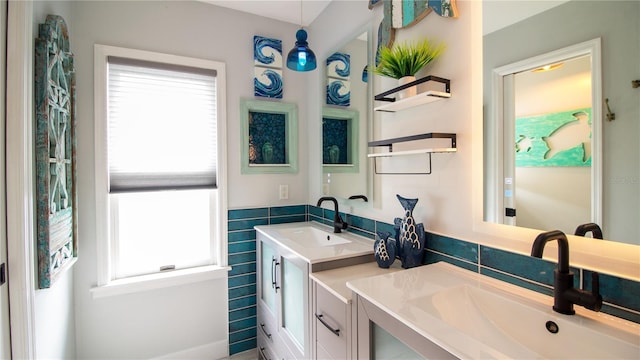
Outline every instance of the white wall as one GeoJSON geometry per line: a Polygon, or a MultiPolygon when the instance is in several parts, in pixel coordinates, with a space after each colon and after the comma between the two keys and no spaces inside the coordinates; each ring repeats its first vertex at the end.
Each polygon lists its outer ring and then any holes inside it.
{"type": "MultiPolygon", "coordinates": [[[[378,114],[381,132],[374,135],[376,140],[432,132],[453,132],[458,134],[458,152],[454,154],[433,154],[433,171],[432,175],[396,176],[375,176],[376,187],[380,189],[375,195],[376,209],[348,208],[344,210],[390,223],[405,212],[394,195],[398,194],[410,198],[419,198],[414,214],[417,222],[423,222],[427,230],[467,239],[472,232],[472,210],[471,206],[472,180],[471,172],[472,68],[472,28],[471,3],[467,1],[458,1],[460,19],[442,18],[433,12],[414,26],[396,31],[396,41],[426,37],[437,42],[444,42],[447,47],[446,52],[428,68],[423,75],[433,74],[451,80],[452,98],[393,114],[378,114]]],[[[382,4],[369,11],[366,2],[332,2],[327,9],[311,26],[310,43],[321,57],[353,34],[368,21],[374,21],[376,30],[382,15],[382,4]]],[[[321,175],[310,167],[310,203],[314,202],[319,195],[321,175]]],[[[393,158],[393,161],[406,163],[419,160],[421,164],[408,168],[417,171],[425,170],[424,159],[405,158],[393,158]]],[[[320,145],[312,142],[316,139],[309,139],[311,163],[317,158],[320,145]]],[[[310,116],[320,113],[313,101],[322,97],[318,94],[310,98],[310,116]]],[[[387,90],[395,85],[387,81],[381,90],[387,90]]]]}
{"type": "MultiPolygon", "coordinates": [[[[73,271],[65,271],[49,289],[35,290],[35,309],[36,353],[39,358],[60,359],[73,359],[76,355],[74,303],[74,280],[73,271]]],[[[33,35],[38,37],[38,24],[44,23],[48,14],[59,15],[63,17],[69,29],[74,28],[74,20],[71,15],[71,4],[66,2],[48,1],[35,1],[33,9],[33,35]]],[[[72,37],[70,44],[73,52],[75,48],[72,37]]]]}
{"type": "Polygon", "coordinates": [[[78,175],[80,207],[79,226],[79,259],[75,269],[75,297],[78,358],[150,358],[198,347],[211,348],[213,358],[227,352],[227,288],[226,279],[93,300],[89,292],[97,281],[95,229],[94,163],[93,86],[93,47],[95,43],[140,49],[222,61],[227,64],[228,200],[230,208],[306,203],[307,175],[306,150],[307,116],[305,91],[309,75],[284,69],[284,101],[299,105],[300,162],[298,174],[276,175],[240,175],[239,99],[253,97],[253,34],[282,39],[284,53],[294,46],[296,26],[197,2],[185,1],[72,1],[74,24],[71,33],[76,58],[78,118],[78,175]],[[279,184],[289,184],[289,201],[278,201],[279,184]]]}

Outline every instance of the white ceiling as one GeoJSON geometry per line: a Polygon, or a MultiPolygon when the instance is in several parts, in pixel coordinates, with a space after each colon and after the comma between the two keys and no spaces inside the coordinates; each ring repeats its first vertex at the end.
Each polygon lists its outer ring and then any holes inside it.
{"type": "MultiPolygon", "coordinates": [[[[312,23],[319,14],[328,6],[331,1],[355,1],[353,0],[198,0],[211,4],[257,15],[298,25],[307,26],[312,23]],[[301,3],[302,5],[302,23],[301,20],[301,3]]],[[[483,0],[483,34],[487,34],[561,4],[569,0],[483,0]]],[[[357,0],[366,2],[368,0],[357,0]]]]}
{"type": "Polygon", "coordinates": [[[298,25],[308,26],[328,5],[333,0],[199,0],[201,1],[219,6],[254,14],[269,18],[286,22],[298,25]],[[301,3],[302,5],[302,24],[301,21],[301,3]]]}

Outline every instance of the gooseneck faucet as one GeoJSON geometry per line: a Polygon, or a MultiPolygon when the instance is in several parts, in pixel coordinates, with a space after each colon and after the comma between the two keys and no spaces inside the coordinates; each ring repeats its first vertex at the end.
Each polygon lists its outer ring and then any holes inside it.
{"type": "Polygon", "coordinates": [[[333,197],[321,197],[318,201],[316,206],[320,207],[322,202],[327,201],[332,201],[334,205],[334,214],[335,212],[333,225],[334,227],[334,233],[341,233],[341,230],[347,229],[348,228],[348,224],[342,220],[342,219],[339,214],[338,204],[337,200],[333,197]]]}
{"type": "Polygon", "coordinates": [[[603,239],[603,236],[601,228],[596,224],[594,223],[585,223],[587,224],[582,224],[577,227],[574,233],[574,235],[581,236],[585,236],[586,233],[591,232],[594,239],[603,239]]]}
{"type": "Polygon", "coordinates": [[[597,272],[592,273],[592,292],[574,288],[573,285],[574,274],[570,271],[569,264],[569,245],[565,234],[557,229],[539,234],[534,241],[532,248],[531,255],[538,258],[542,258],[543,249],[546,243],[553,240],[557,240],[558,244],[558,266],[554,273],[554,301],[553,310],[560,313],[570,315],[576,314],[573,308],[574,303],[594,311],[600,311],[602,304],[602,298],[599,292],[599,276],[597,272]]]}

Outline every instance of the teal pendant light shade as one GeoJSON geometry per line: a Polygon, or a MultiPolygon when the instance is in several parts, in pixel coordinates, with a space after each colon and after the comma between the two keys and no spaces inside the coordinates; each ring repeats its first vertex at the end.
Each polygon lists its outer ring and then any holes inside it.
{"type": "Polygon", "coordinates": [[[292,70],[301,72],[314,70],[317,66],[316,58],[314,53],[309,47],[307,41],[307,32],[303,29],[299,29],[296,33],[296,42],[294,48],[288,53],[287,60],[287,67],[292,70]]]}

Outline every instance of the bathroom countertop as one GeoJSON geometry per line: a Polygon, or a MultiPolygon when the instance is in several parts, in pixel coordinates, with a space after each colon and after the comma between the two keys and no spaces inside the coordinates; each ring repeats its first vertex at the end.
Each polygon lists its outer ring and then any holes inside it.
{"type": "Polygon", "coordinates": [[[352,290],[347,287],[347,282],[353,280],[378,275],[386,274],[402,270],[399,260],[397,261],[388,269],[380,268],[375,261],[372,262],[312,273],[308,276],[319,285],[323,287],[346,304],[350,304],[352,299],[352,290]]]}
{"type": "Polygon", "coordinates": [[[333,234],[333,228],[313,221],[302,222],[255,226],[254,228],[259,232],[300,257],[310,264],[339,260],[369,255],[374,259],[373,254],[373,248],[374,240],[370,239],[345,231],[338,234],[333,234]],[[349,242],[330,246],[310,247],[300,243],[297,239],[289,236],[283,235],[283,231],[300,228],[301,229],[309,227],[324,231],[329,236],[348,240],[349,242]]]}
{"type": "MultiPolygon", "coordinates": [[[[583,347],[594,358],[607,358],[609,349],[625,349],[626,354],[640,351],[640,325],[602,313],[587,310],[579,306],[575,307],[576,315],[570,316],[558,314],[552,310],[553,298],[545,295],[454,266],[447,263],[441,262],[410,269],[348,280],[346,286],[356,294],[401,322],[425,338],[457,357],[470,359],[509,358],[545,358],[541,349],[549,349],[553,342],[569,340],[552,340],[572,335],[573,330],[581,334],[599,334],[592,337],[589,345],[595,347],[589,348],[584,344],[564,345],[583,347]],[[560,337],[550,338],[548,332],[544,330],[544,321],[537,327],[539,320],[534,320],[535,328],[524,335],[527,339],[539,340],[536,345],[525,344],[505,333],[497,326],[492,317],[510,317],[505,321],[515,326],[510,320],[525,321],[520,316],[516,308],[543,320],[553,320],[562,326],[564,334],[560,337]],[[465,291],[459,289],[478,289],[476,294],[488,293],[496,295],[482,296],[478,304],[476,296],[464,296],[465,291]],[[494,300],[499,308],[491,313],[484,308],[494,300]],[[607,344],[603,349],[597,343],[601,340],[607,344]]],[[[560,356],[550,355],[546,356],[571,358],[565,354],[560,356]]],[[[561,343],[555,347],[565,351],[561,343]]]]}

